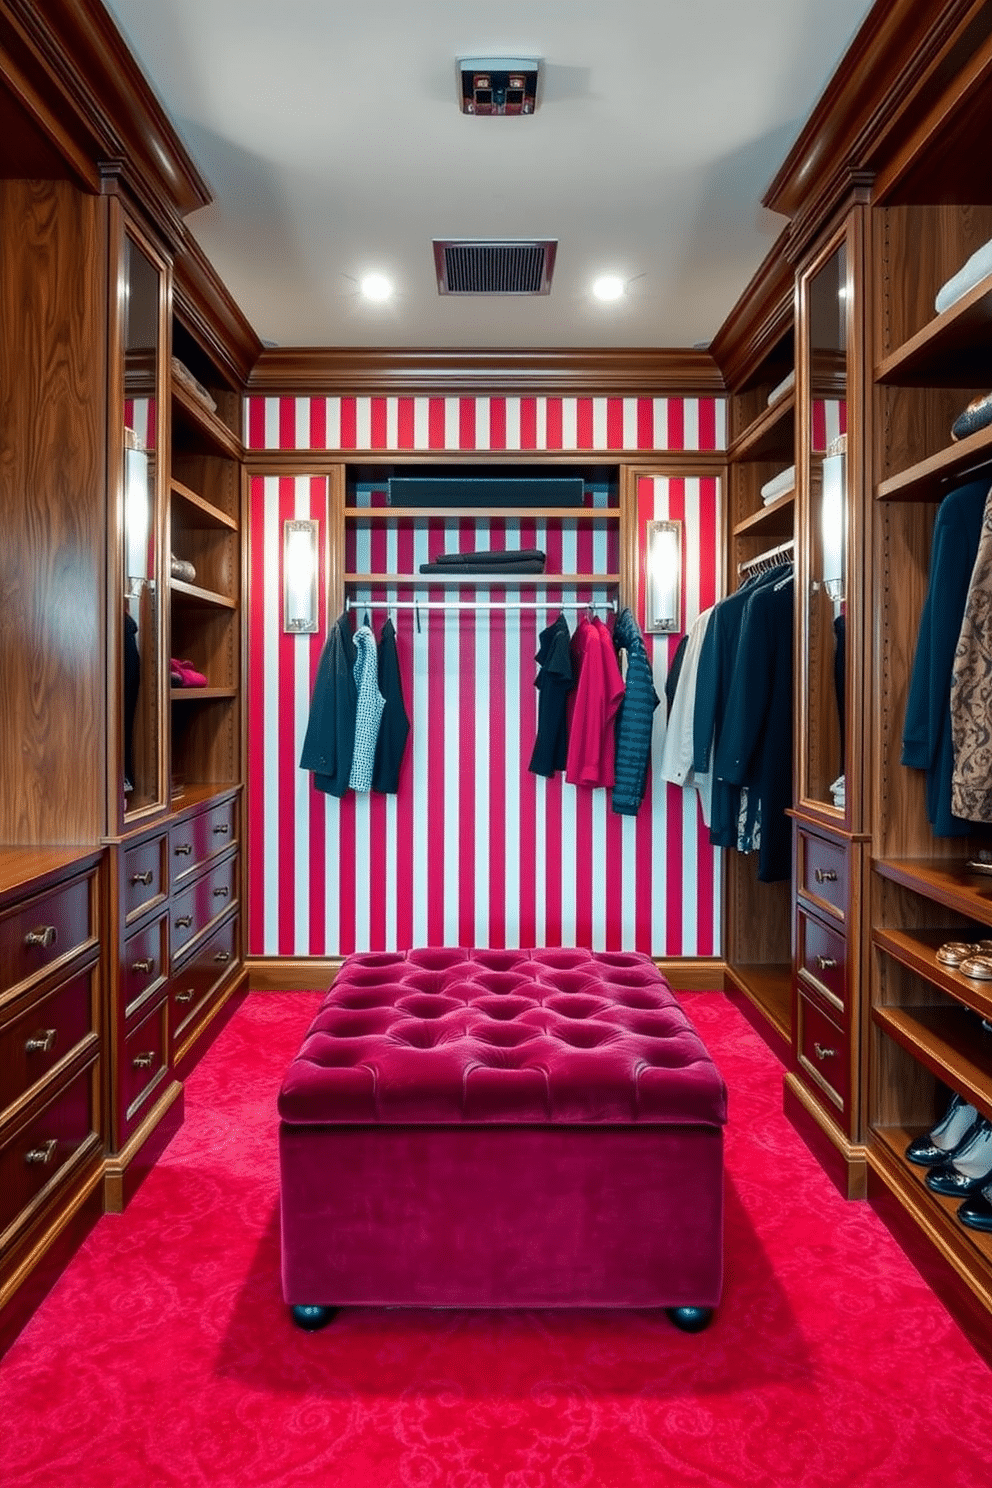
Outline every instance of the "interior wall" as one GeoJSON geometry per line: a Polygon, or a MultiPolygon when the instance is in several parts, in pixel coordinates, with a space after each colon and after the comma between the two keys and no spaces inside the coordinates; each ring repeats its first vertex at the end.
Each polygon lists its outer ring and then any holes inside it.
{"type": "MultiPolygon", "coordinates": [[[[341,801],[318,793],[298,763],[314,680],[328,625],[326,567],[320,573],[321,632],[311,637],[283,634],[281,610],[281,533],[287,517],[316,517],[326,546],[329,483],[324,475],[258,476],[250,486],[247,827],[248,947],[251,957],[334,956],[426,944],[502,946],[582,944],[597,949],[638,949],[658,957],[720,955],[720,862],[699,816],[696,797],[657,780],[664,730],[664,701],[655,714],[652,762],[645,799],[636,818],[613,814],[608,794],[537,777],[527,769],[538,718],[534,659],[539,632],[556,612],[428,612],[396,611],[397,646],[411,733],[396,796],[348,793],[341,801]]],[[[246,410],[251,450],[406,450],[577,449],[620,453],[648,468],[651,454],[687,449],[722,450],[725,408],[717,399],[258,398],[246,410]]],[[[651,517],[679,517],[685,522],[684,629],[717,597],[722,546],[720,483],[713,477],[644,476],[637,483],[639,542],[651,517]]],[[[493,544],[543,546],[564,571],[616,568],[615,537],[604,530],[509,521],[500,525],[493,544]]],[[[390,566],[405,570],[435,550],[459,547],[459,522],[452,520],[404,539],[415,546],[390,566]]],[[[660,697],[679,638],[645,637],[660,697]]],[[[636,615],[643,622],[643,594],[638,592],[636,615]]],[[[371,612],[377,634],[385,612],[371,612]]]]}

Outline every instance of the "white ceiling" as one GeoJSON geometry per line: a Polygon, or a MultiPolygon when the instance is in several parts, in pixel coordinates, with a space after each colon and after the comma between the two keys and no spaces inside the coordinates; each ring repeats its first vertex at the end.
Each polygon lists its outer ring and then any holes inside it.
{"type": "Polygon", "coordinates": [[[759,201],[868,9],[868,0],[494,0],[109,0],[108,5],[216,198],[190,218],[188,224],[262,340],[281,345],[458,347],[691,346],[709,342],[784,224],[759,201]],[[553,287],[547,298],[439,297],[430,242],[436,237],[557,238],[559,245],[553,287]],[[475,118],[462,115],[457,104],[456,58],[507,54],[543,58],[537,113],[531,118],[475,118]],[[397,285],[393,301],[379,306],[362,299],[357,282],[370,269],[387,274],[397,285]],[[607,270],[622,275],[628,286],[621,301],[605,306],[590,296],[591,279],[607,270]]]}

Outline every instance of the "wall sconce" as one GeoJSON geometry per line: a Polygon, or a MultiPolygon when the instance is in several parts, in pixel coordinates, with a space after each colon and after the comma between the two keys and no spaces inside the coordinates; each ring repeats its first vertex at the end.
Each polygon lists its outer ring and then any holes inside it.
{"type": "Polygon", "coordinates": [[[654,520],[647,523],[645,571],[645,631],[654,634],[679,633],[681,628],[682,521],[678,520],[654,520]]]}
{"type": "Polygon", "coordinates": [[[838,603],[844,599],[844,563],[846,527],[846,453],[842,448],[839,452],[828,454],[822,461],[821,517],[822,580],[824,589],[831,600],[838,603]]]}
{"type": "Polygon", "coordinates": [[[318,521],[314,519],[293,519],[284,521],[283,559],[284,631],[296,634],[315,633],[318,629],[318,521]]]}
{"type": "Polygon", "coordinates": [[[125,579],[129,585],[151,578],[150,526],[151,508],[149,457],[135,431],[125,427],[124,473],[125,579]]]}

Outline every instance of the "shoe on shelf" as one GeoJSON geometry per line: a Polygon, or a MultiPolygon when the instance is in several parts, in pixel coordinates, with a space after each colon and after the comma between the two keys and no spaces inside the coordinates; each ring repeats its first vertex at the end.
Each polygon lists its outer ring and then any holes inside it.
{"type": "Polygon", "coordinates": [[[962,1096],[955,1093],[941,1121],[930,1130],[912,1141],[906,1149],[905,1156],[909,1161],[921,1166],[931,1166],[949,1161],[957,1150],[970,1136],[979,1116],[975,1108],[966,1102],[962,1096]]]}
{"type": "Polygon", "coordinates": [[[992,1183],[964,1201],[958,1208],[957,1216],[961,1223],[970,1228],[992,1234],[992,1183]]]}
{"type": "Polygon", "coordinates": [[[170,659],[170,676],[172,685],[182,687],[208,687],[208,680],[206,676],[195,669],[190,662],[170,659]]]}
{"type": "Polygon", "coordinates": [[[929,1170],[925,1180],[927,1187],[938,1193],[955,1197],[966,1198],[989,1185],[992,1174],[992,1121],[980,1116],[968,1139],[956,1149],[952,1158],[929,1170]]]}

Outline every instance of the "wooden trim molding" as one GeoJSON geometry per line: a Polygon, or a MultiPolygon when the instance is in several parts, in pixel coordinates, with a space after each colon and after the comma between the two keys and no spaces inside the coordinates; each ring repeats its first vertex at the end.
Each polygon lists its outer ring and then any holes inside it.
{"type": "Polygon", "coordinates": [[[689,395],[722,396],[726,387],[710,351],[640,348],[524,348],[517,350],[398,348],[293,348],[263,349],[249,377],[248,391],[255,394],[384,395],[429,396],[491,394],[611,395],[644,396],[689,395]]]}
{"type": "MultiPolygon", "coordinates": [[[[342,958],[255,958],[247,962],[250,992],[295,991],[325,991],[329,989],[343,963],[342,958]]],[[[725,964],[718,958],[691,958],[679,960],[656,960],[656,965],[674,989],[690,991],[721,991],[725,964]]]]}
{"type": "Polygon", "coordinates": [[[738,390],[779,340],[794,327],[794,270],[785,253],[790,229],[785,228],[747,286],[710,345],[710,351],[729,389],[738,390]]]}
{"type": "Polygon", "coordinates": [[[183,243],[176,258],[173,289],[175,314],[240,391],[263,349],[262,343],[199,245],[189,234],[185,234],[183,243]]]}

